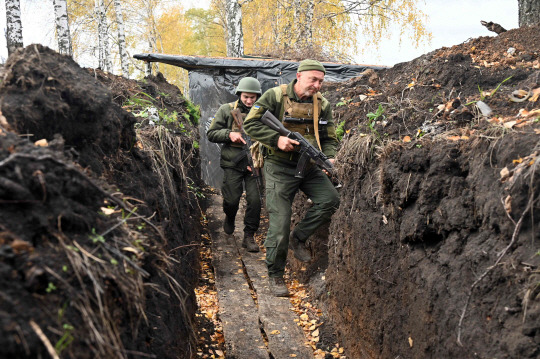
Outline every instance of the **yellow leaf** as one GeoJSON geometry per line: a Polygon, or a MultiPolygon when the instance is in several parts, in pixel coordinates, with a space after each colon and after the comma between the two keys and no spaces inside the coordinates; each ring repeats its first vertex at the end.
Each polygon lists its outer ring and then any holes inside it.
{"type": "Polygon", "coordinates": [[[540,95],[540,87],[533,90],[532,91],[532,95],[529,99],[529,101],[534,102],[536,102],[538,99],[540,95]]]}
{"type": "Polygon", "coordinates": [[[280,331],[278,330],[274,330],[270,332],[270,334],[275,335],[280,334],[280,331]]]}
{"type": "Polygon", "coordinates": [[[309,316],[308,315],[304,313],[305,314],[300,315],[300,319],[304,321],[308,321],[309,320],[309,316]]]}
{"type": "Polygon", "coordinates": [[[297,355],[295,354],[290,354],[289,357],[297,357],[297,355]]]}
{"type": "Polygon", "coordinates": [[[314,337],[318,337],[319,335],[319,329],[316,329],[316,330],[312,332],[312,336],[314,337]]]}
{"type": "Polygon", "coordinates": [[[407,142],[405,143],[411,142],[411,140],[410,136],[406,136],[403,138],[403,142],[407,142]]]}
{"type": "Polygon", "coordinates": [[[518,158],[520,159],[516,159],[512,161],[514,165],[515,164],[519,164],[523,162],[523,158],[518,158]]]}
{"type": "Polygon", "coordinates": [[[408,340],[410,347],[413,347],[413,340],[410,336],[408,339],[408,340]]]}

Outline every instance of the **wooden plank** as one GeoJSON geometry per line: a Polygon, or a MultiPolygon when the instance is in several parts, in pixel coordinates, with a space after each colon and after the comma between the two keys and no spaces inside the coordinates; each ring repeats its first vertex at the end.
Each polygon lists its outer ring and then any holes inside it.
{"type": "MultiPolygon", "coordinates": [[[[223,322],[224,333],[227,349],[227,358],[244,358],[245,353],[250,353],[249,358],[260,358],[255,355],[263,355],[260,344],[262,340],[262,335],[258,326],[258,339],[253,333],[253,322],[260,322],[268,340],[267,344],[268,348],[264,353],[268,358],[268,352],[276,359],[288,358],[313,359],[313,350],[304,344],[306,339],[302,330],[294,320],[298,316],[291,310],[292,306],[288,298],[274,297],[269,290],[267,272],[264,252],[251,253],[242,248],[244,207],[242,202],[235,223],[235,231],[233,236],[228,236],[223,233],[221,225],[224,218],[221,208],[221,196],[213,196],[212,205],[208,212],[213,214],[210,221],[213,243],[213,253],[214,267],[216,274],[216,284],[220,306],[220,316],[223,322]],[[249,292],[248,279],[256,293],[258,309],[250,295],[252,306],[247,303],[230,307],[231,303],[238,301],[237,297],[241,294],[245,298],[244,292],[249,292]],[[244,339],[240,337],[239,327],[249,325],[252,334],[244,339]],[[252,352],[246,351],[245,347],[240,348],[242,342],[251,344],[252,352]],[[248,278],[242,273],[242,266],[246,269],[248,278]],[[237,310],[243,306],[246,310],[237,310]],[[234,288],[234,292],[229,291],[234,288]]],[[[245,335],[246,328],[241,333],[245,335]]]]}
{"type": "MultiPolygon", "coordinates": [[[[221,229],[223,217],[221,210],[221,203],[213,203],[208,211],[209,225],[211,231],[213,259],[220,312],[219,316],[222,322],[227,354],[227,358],[246,359],[270,359],[260,330],[258,314],[258,310],[252,297],[250,289],[244,274],[241,260],[234,239],[224,234],[221,229]]],[[[221,197],[214,196],[213,202],[218,202],[221,197]]]]}
{"type": "Polygon", "coordinates": [[[264,253],[259,253],[254,256],[247,255],[242,257],[243,262],[249,277],[257,294],[260,320],[268,339],[268,351],[272,354],[274,358],[288,358],[292,357],[306,359],[313,359],[313,350],[305,345],[306,339],[302,330],[294,320],[297,316],[291,309],[292,307],[289,298],[275,297],[270,292],[268,283],[267,270],[264,261],[264,253]]]}

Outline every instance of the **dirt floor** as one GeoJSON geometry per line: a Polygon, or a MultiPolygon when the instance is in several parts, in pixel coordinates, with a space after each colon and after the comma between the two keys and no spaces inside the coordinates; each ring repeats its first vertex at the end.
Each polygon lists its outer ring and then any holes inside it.
{"type": "Polygon", "coordinates": [[[128,80],[95,70],[83,70],[71,59],[39,45],[32,45],[11,55],[3,69],[4,75],[0,90],[1,111],[0,146],[0,323],[3,335],[0,341],[0,357],[12,358],[67,357],[73,358],[156,357],[191,358],[196,349],[195,298],[193,290],[198,279],[198,253],[201,211],[198,200],[200,167],[198,163],[196,109],[188,104],[177,88],[167,83],[163,77],[149,77],[140,82],[128,80]]]}
{"type": "MultiPolygon", "coordinates": [[[[327,83],[323,93],[333,103],[336,122],[342,124],[344,137],[337,159],[337,176],[341,184],[341,204],[329,228],[321,228],[311,243],[317,259],[303,272],[299,272],[300,264],[291,260],[291,270],[310,286],[312,294],[323,308],[350,358],[536,358],[540,355],[540,241],[539,220],[540,90],[540,26],[509,31],[496,37],[482,37],[451,48],[444,48],[376,73],[370,72],[344,83],[327,83]]],[[[310,205],[300,195],[295,204],[295,222],[310,205]]]]}

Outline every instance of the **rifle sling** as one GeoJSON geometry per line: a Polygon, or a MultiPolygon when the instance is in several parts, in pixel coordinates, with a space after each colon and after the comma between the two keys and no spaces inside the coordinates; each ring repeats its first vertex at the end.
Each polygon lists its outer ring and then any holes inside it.
{"type": "Polygon", "coordinates": [[[322,152],[322,148],[320,142],[318,124],[319,126],[318,119],[319,115],[318,106],[318,93],[313,96],[314,111],[313,118],[315,137],[319,148],[322,152]]]}

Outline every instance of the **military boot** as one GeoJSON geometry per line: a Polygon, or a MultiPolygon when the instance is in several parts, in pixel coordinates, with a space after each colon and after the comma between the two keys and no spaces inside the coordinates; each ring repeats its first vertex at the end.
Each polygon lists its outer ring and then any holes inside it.
{"type": "Polygon", "coordinates": [[[248,252],[259,252],[260,250],[258,244],[255,242],[254,237],[254,232],[244,232],[244,237],[242,243],[242,247],[247,249],[248,252]]]}
{"type": "Polygon", "coordinates": [[[295,236],[293,231],[291,231],[289,239],[289,247],[293,250],[294,254],[294,255],[299,261],[304,262],[308,262],[312,259],[310,251],[307,247],[305,242],[302,242],[295,236]]]}
{"type": "Polygon", "coordinates": [[[277,297],[285,297],[289,296],[289,293],[284,281],[283,277],[269,277],[269,284],[270,290],[273,295],[277,297]]]}
{"type": "Polygon", "coordinates": [[[227,215],[223,223],[223,228],[225,233],[229,235],[233,234],[235,227],[234,218],[230,219],[227,215]]]}

